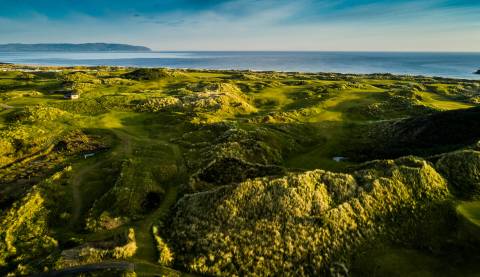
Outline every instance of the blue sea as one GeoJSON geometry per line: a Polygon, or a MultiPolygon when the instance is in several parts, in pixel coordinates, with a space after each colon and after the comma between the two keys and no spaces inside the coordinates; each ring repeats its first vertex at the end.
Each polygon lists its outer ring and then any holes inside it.
{"type": "Polygon", "coordinates": [[[79,53],[67,52],[0,52],[0,62],[6,62],[20,64],[51,65],[71,66],[76,65],[94,66],[99,65],[145,67],[191,68],[200,69],[245,69],[261,71],[267,70],[284,71],[357,73],[386,73],[476,79],[480,79],[480,76],[472,73],[480,68],[480,52],[474,53],[385,52],[83,52],[79,53]]]}

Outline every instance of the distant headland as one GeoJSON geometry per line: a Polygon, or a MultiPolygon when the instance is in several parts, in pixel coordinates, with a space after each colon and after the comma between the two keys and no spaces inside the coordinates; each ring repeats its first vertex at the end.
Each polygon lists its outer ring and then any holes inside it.
{"type": "Polygon", "coordinates": [[[475,72],[473,73],[475,74],[480,74],[480,69],[479,69],[475,72]]]}
{"type": "Polygon", "coordinates": [[[44,51],[67,52],[110,52],[117,51],[140,52],[147,52],[152,51],[150,48],[142,46],[130,45],[126,44],[104,43],[84,43],[80,44],[62,43],[47,43],[31,44],[13,43],[8,44],[0,44],[0,52],[23,52],[44,51]]]}

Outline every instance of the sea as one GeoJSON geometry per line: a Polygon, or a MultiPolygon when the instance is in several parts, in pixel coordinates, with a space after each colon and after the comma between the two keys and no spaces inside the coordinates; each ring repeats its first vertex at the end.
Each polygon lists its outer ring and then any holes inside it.
{"type": "Polygon", "coordinates": [[[471,79],[480,79],[480,75],[473,73],[480,69],[480,52],[465,53],[441,52],[281,52],[259,51],[252,52],[202,51],[179,52],[173,51],[155,51],[151,52],[0,52],[0,62],[20,64],[71,66],[79,65],[92,66],[104,65],[109,66],[154,67],[203,69],[228,69],[262,71],[317,72],[360,73],[387,73],[409,75],[416,75],[471,79]]]}

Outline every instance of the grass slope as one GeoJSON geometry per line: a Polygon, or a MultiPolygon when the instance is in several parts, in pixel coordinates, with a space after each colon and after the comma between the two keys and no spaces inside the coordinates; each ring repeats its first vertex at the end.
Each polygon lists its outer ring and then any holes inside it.
{"type": "Polygon", "coordinates": [[[453,218],[455,202],[469,200],[478,187],[477,162],[478,146],[474,145],[480,138],[476,121],[480,96],[480,83],[476,81],[374,74],[368,75],[197,70],[143,69],[101,67],[50,67],[31,72],[15,65],[1,65],[0,79],[0,220],[11,227],[0,231],[0,274],[26,275],[76,265],[108,267],[111,259],[132,262],[138,276],[197,274],[227,275],[233,273],[265,275],[282,271],[297,275],[320,274],[344,274],[346,269],[361,275],[436,275],[442,273],[468,274],[476,272],[475,259],[456,263],[458,270],[441,266],[446,257],[442,248],[454,247],[456,255],[465,256],[478,241],[453,236],[458,231],[471,239],[477,237],[477,202],[461,202],[457,209],[460,223],[443,224],[453,218]],[[397,158],[413,153],[424,157],[363,164],[359,162],[386,157],[397,158]],[[448,181],[437,197],[429,198],[426,194],[433,185],[443,184],[444,177],[448,181]],[[64,100],[64,93],[80,94],[79,100],[64,100]],[[365,243],[377,244],[383,247],[364,250],[365,243]],[[374,263],[354,262],[373,255],[374,263]],[[421,215],[432,215],[438,220],[432,223],[421,215]],[[280,244],[260,246],[271,239],[280,244]],[[432,199],[442,199],[441,210],[432,199]],[[309,179],[312,174],[320,178],[314,182],[309,179]],[[306,233],[316,240],[307,242],[306,233]],[[318,202],[322,195],[328,203],[318,202]],[[440,238],[453,244],[439,243],[440,238]],[[315,199],[306,204],[301,199],[315,199]],[[408,238],[418,238],[415,244],[408,238]],[[349,184],[357,189],[349,191],[349,184]],[[275,207],[263,205],[278,203],[275,207]]]}

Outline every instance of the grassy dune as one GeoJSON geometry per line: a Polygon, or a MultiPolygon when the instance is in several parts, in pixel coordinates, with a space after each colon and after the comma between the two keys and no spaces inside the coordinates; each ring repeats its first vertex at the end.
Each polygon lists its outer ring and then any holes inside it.
{"type": "Polygon", "coordinates": [[[134,263],[137,276],[200,274],[224,276],[237,275],[304,275],[447,276],[479,273],[474,249],[479,243],[478,234],[480,177],[476,166],[480,164],[479,129],[474,118],[479,115],[480,81],[386,75],[358,75],[230,71],[111,68],[43,68],[37,72],[27,73],[12,65],[5,65],[0,79],[0,220],[6,228],[0,230],[0,274],[30,274],[119,260],[134,263]],[[77,100],[64,99],[64,93],[80,94],[77,100]],[[449,128],[459,131],[454,134],[446,132],[449,128]],[[457,256],[454,264],[444,264],[457,256]]]}

